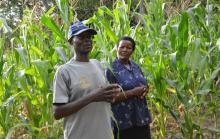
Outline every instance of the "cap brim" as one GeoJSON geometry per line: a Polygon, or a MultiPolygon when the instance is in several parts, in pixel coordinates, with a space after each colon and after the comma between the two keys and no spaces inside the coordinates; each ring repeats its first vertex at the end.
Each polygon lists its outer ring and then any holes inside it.
{"type": "Polygon", "coordinates": [[[87,32],[91,34],[92,35],[94,35],[98,33],[94,30],[89,28],[85,29],[83,29],[72,35],[74,36],[78,35],[84,32],[87,32]]]}
{"type": "Polygon", "coordinates": [[[75,36],[80,34],[84,32],[87,32],[91,34],[92,35],[96,35],[97,33],[94,29],[88,28],[84,29],[83,29],[74,34],[72,34],[72,35],[68,37],[68,40],[75,36]]]}

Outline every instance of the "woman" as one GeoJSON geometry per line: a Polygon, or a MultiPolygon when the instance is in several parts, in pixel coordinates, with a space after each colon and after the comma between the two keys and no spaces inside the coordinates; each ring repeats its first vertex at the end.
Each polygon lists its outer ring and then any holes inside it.
{"type": "Polygon", "coordinates": [[[123,90],[121,94],[116,97],[114,102],[112,105],[112,109],[115,118],[117,122],[114,126],[114,135],[116,139],[151,139],[150,130],[150,126],[151,118],[150,113],[147,107],[145,96],[148,91],[148,87],[147,82],[141,70],[137,64],[129,59],[133,53],[135,49],[135,43],[133,39],[129,37],[125,36],[120,38],[117,44],[117,57],[114,61],[112,65],[112,70],[107,70],[106,75],[107,78],[110,83],[116,83],[120,85],[123,90]]]}

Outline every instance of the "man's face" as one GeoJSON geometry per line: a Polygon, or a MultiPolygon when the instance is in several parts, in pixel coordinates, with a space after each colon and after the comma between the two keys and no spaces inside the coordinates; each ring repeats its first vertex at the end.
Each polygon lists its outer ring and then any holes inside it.
{"type": "Polygon", "coordinates": [[[74,48],[76,52],[77,53],[84,54],[88,54],[92,49],[92,39],[93,35],[90,35],[92,34],[88,32],[84,32],[74,37],[73,38],[72,43],[73,41],[74,48]]]}

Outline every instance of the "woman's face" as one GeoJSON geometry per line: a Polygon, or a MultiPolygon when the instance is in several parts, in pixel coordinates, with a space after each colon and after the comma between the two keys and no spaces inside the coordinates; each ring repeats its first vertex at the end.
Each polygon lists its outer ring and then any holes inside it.
{"type": "Polygon", "coordinates": [[[119,43],[117,50],[118,59],[121,60],[125,61],[129,60],[130,57],[133,51],[132,47],[133,47],[131,42],[128,40],[121,40],[119,43]]]}

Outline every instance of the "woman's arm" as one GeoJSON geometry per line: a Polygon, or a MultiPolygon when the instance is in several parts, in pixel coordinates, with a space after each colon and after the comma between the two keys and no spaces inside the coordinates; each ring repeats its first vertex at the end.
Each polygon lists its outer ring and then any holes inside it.
{"type": "Polygon", "coordinates": [[[114,102],[112,103],[119,102],[120,102],[133,97],[138,97],[145,98],[143,97],[147,94],[148,90],[148,87],[146,86],[138,86],[140,87],[136,87],[130,90],[124,91],[126,92],[121,91],[121,93],[117,94],[115,98],[114,97],[114,102]]]}

